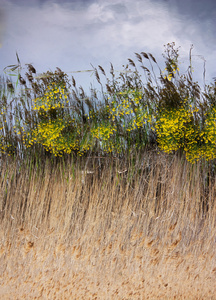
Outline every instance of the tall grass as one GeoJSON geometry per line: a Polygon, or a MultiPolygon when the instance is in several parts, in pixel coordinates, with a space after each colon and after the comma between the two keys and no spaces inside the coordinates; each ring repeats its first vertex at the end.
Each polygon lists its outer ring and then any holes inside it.
{"type": "Polygon", "coordinates": [[[158,154],[151,151],[136,159],[137,165],[133,168],[134,162],[108,159],[101,173],[97,166],[81,158],[79,162],[71,160],[54,166],[47,160],[42,169],[33,168],[31,163],[22,167],[14,161],[9,168],[5,163],[1,168],[1,179],[0,205],[1,209],[0,294],[3,299],[92,299],[213,299],[216,292],[215,285],[216,259],[215,251],[216,231],[215,176],[209,176],[208,181],[205,175],[209,171],[208,166],[201,163],[191,164],[177,154],[173,157],[163,154],[158,154]]]}
{"type": "Polygon", "coordinates": [[[59,69],[37,76],[34,67],[29,64],[25,79],[21,74],[21,67],[18,55],[18,64],[8,68],[16,71],[21,89],[19,93],[10,78],[2,79],[0,89],[0,145],[1,153],[0,178],[0,298],[5,299],[200,299],[214,299],[216,293],[215,284],[216,267],[215,252],[216,231],[215,130],[215,99],[216,91],[215,82],[201,90],[197,82],[193,81],[190,50],[190,65],[186,74],[179,74],[179,51],[172,42],[164,49],[165,70],[161,70],[152,54],[143,52],[135,55],[145,75],[143,80],[134,61],[130,59],[124,70],[117,76],[112,65],[109,79],[102,67],[94,68],[94,72],[101,89],[101,98],[97,89],[91,89],[90,96],[63,72],[59,69]],[[103,85],[99,73],[105,77],[107,84],[103,85]],[[148,61],[148,69],[144,63],[148,61]]]}
{"type": "MultiPolygon", "coordinates": [[[[25,79],[18,73],[19,81],[23,91],[17,96],[9,100],[14,89],[13,83],[7,79],[5,85],[1,87],[1,135],[0,148],[3,155],[24,156],[33,156],[41,160],[48,156],[55,157],[68,156],[111,155],[115,157],[122,157],[146,148],[160,150],[170,154],[179,151],[185,155],[188,161],[193,162],[202,158],[212,160],[216,157],[215,132],[216,109],[215,104],[216,89],[215,82],[205,86],[203,92],[198,83],[193,81],[192,65],[190,52],[190,64],[186,74],[181,74],[179,68],[179,50],[174,43],[166,45],[164,56],[166,69],[162,71],[152,54],[143,52],[136,53],[136,57],[144,74],[144,80],[139,71],[133,59],[128,59],[129,63],[117,77],[112,64],[110,69],[111,79],[107,76],[105,70],[100,66],[94,69],[95,76],[101,87],[102,96],[98,99],[98,91],[92,88],[90,96],[85,93],[82,87],[78,87],[74,78],[70,81],[67,75],[58,68],[54,73],[48,71],[40,76],[35,76],[36,71],[33,66],[29,63],[25,79]],[[107,83],[103,86],[99,73],[104,76],[107,83]],[[129,65],[135,70],[130,70],[129,65]],[[146,67],[145,62],[150,66],[146,67]]],[[[20,60],[16,66],[20,67],[20,60]]]]}

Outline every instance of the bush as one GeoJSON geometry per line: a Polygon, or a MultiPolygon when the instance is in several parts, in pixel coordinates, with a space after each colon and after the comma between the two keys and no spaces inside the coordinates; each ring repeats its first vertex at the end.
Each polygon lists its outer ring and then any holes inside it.
{"type": "MultiPolygon", "coordinates": [[[[169,153],[180,151],[185,153],[187,160],[193,162],[202,158],[210,161],[216,157],[215,149],[216,93],[216,82],[204,88],[203,93],[197,82],[193,82],[192,76],[191,59],[187,74],[181,74],[178,65],[179,49],[175,49],[175,43],[166,45],[164,57],[166,69],[162,72],[152,54],[143,52],[136,55],[145,76],[144,82],[133,60],[129,58],[129,65],[116,77],[111,63],[111,79],[106,77],[106,93],[101,82],[98,70],[94,67],[94,72],[98,82],[101,86],[102,98],[98,99],[98,91],[91,89],[91,97],[87,96],[82,88],[77,88],[75,80],[72,76],[72,87],[67,75],[58,68],[54,73],[50,72],[45,73],[38,77],[32,76],[36,71],[32,65],[28,65],[28,71],[24,80],[18,71],[18,78],[22,89],[20,94],[15,97],[13,83],[7,78],[1,86],[0,148],[3,155],[13,155],[22,157],[28,154],[37,156],[42,158],[47,155],[56,156],[71,155],[80,156],[94,154],[118,156],[124,156],[145,148],[160,150],[169,153]],[[147,60],[153,72],[143,64],[143,58],[147,60]],[[153,64],[157,65],[159,72],[158,77],[154,70],[153,64]],[[131,71],[128,66],[131,65],[135,70],[131,71]]],[[[99,65],[99,70],[106,76],[104,69],[99,65]]]]}

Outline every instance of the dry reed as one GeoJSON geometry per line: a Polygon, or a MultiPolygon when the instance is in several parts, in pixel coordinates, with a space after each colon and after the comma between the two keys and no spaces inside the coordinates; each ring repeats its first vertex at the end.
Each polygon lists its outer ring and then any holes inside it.
{"type": "MultiPolygon", "coordinates": [[[[216,277],[216,230],[216,207],[215,200],[216,182],[212,176],[206,181],[206,170],[201,162],[192,166],[185,160],[176,155],[172,157],[151,152],[143,154],[142,158],[134,165],[128,161],[125,173],[125,166],[122,161],[111,160],[102,168],[90,165],[94,173],[86,173],[84,182],[82,169],[72,161],[68,161],[65,168],[62,164],[53,167],[48,163],[42,168],[18,167],[16,162],[1,166],[1,181],[0,206],[1,210],[0,255],[0,299],[7,299],[213,299],[216,293],[215,281],[216,277]]],[[[87,163],[84,171],[90,170],[87,163]]]]}

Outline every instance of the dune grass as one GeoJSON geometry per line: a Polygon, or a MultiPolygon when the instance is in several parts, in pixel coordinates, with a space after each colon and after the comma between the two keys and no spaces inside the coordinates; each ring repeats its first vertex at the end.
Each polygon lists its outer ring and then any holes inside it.
{"type": "Polygon", "coordinates": [[[47,161],[40,169],[30,164],[21,166],[15,162],[1,167],[1,204],[0,297],[6,299],[214,299],[215,293],[216,259],[216,214],[215,193],[216,187],[215,176],[211,176],[211,171],[205,162],[191,164],[178,155],[172,157],[150,151],[136,158],[136,165],[130,161],[107,159],[99,167],[97,159],[85,160],[75,161],[71,160],[54,166],[47,161]]]}

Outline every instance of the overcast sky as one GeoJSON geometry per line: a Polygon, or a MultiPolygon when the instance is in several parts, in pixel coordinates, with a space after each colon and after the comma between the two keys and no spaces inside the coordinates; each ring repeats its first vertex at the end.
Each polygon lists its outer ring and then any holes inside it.
{"type": "MultiPolygon", "coordinates": [[[[66,72],[91,69],[91,63],[95,66],[101,65],[108,72],[110,68],[110,62],[112,62],[115,70],[123,70],[122,65],[127,63],[127,58],[132,58],[138,63],[133,52],[151,52],[163,68],[163,62],[162,54],[166,43],[173,42],[180,47],[180,70],[185,71],[188,64],[188,57],[191,44],[194,44],[193,57],[196,79],[201,81],[203,70],[203,56],[206,61],[207,83],[212,82],[212,78],[216,76],[216,0],[120,0],[60,0],[0,0],[0,74],[4,74],[2,69],[8,65],[16,63],[16,50],[24,67],[26,63],[32,63],[39,74],[50,70],[54,71],[57,66],[66,72]]],[[[89,82],[97,82],[94,78],[90,77],[90,73],[74,74],[74,78],[85,88],[89,86],[89,82]]]]}

